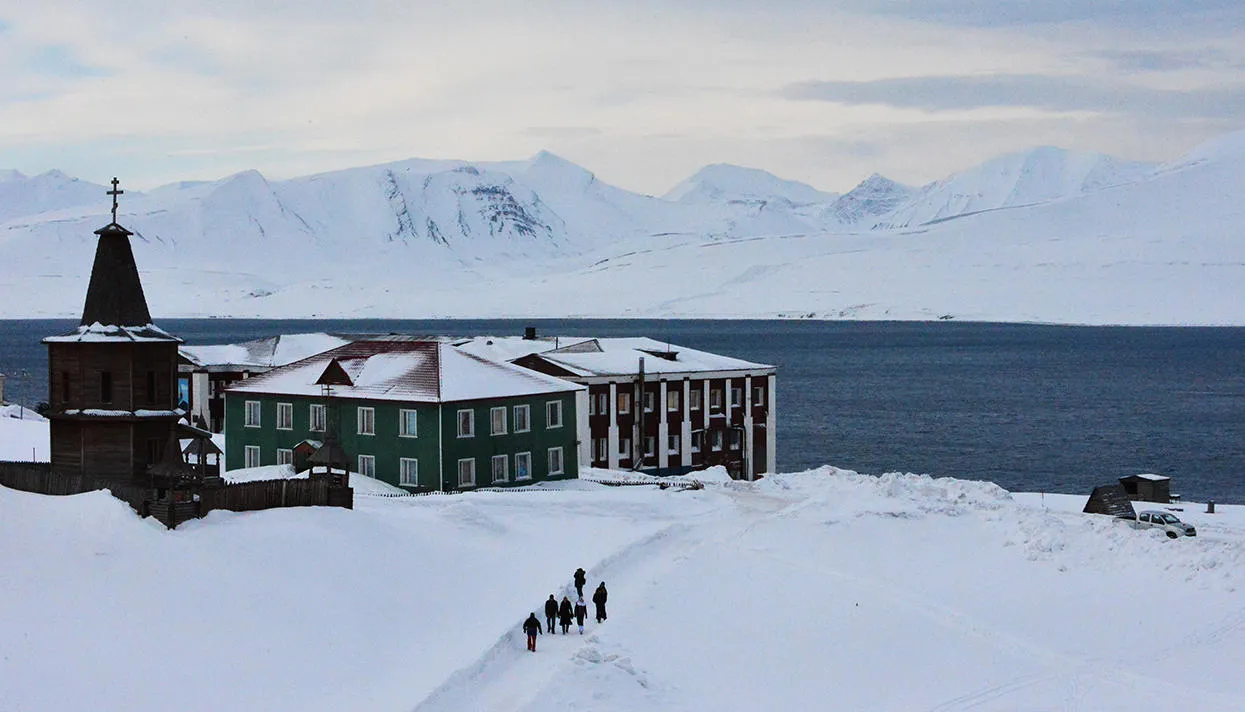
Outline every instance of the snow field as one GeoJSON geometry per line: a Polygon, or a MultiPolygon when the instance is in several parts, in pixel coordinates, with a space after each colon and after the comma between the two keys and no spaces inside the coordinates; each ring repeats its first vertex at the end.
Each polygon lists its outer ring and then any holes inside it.
{"type": "Polygon", "coordinates": [[[1173,540],[1080,511],[1084,497],[1007,493],[993,484],[905,474],[869,475],[823,468],[694,491],[589,485],[537,492],[408,498],[358,496],[355,511],[310,508],[212,516],[167,533],[101,493],[55,499],[0,489],[0,569],[7,573],[0,597],[0,699],[18,709],[158,709],[171,688],[195,691],[178,697],[187,709],[341,710],[811,710],[1133,710],[1158,700],[1202,711],[1238,711],[1245,696],[1245,606],[1239,592],[1245,556],[1245,507],[1221,506],[1219,514],[1178,513],[1199,528],[1198,538],[1173,540]],[[610,591],[609,622],[596,626],[590,604],[587,635],[541,635],[536,655],[525,650],[519,623],[549,595],[573,594],[569,575],[579,565],[588,570],[587,594],[604,578],[610,591]]]}

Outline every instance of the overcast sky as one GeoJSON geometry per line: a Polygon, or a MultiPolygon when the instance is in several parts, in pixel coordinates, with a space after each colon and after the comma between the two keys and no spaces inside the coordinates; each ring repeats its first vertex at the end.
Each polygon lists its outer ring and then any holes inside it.
{"type": "Polygon", "coordinates": [[[489,160],[524,158],[546,148],[627,189],[660,194],[705,164],[723,162],[752,166],[841,192],[875,171],[906,183],[921,184],[1005,152],[1046,144],[1143,160],[1171,159],[1203,140],[1245,127],[1245,0],[793,0],[629,0],[425,2],[421,0],[236,0],[83,2],[0,0],[0,166],[34,174],[54,168],[101,183],[116,173],[131,187],[146,188],[175,180],[212,179],[254,167],[273,179],[413,157],[489,160]]]}

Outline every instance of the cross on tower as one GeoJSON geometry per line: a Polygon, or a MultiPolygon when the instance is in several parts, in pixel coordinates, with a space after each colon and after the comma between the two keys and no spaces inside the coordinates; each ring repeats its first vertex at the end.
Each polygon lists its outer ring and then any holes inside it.
{"type": "Polygon", "coordinates": [[[117,211],[118,207],[117,198],[120,194],[124,194],[125,191],[118,189],[119,180],[114,176],[111,181],[112,190],[106,192],[106,194],[112,196],[112,222],[115,224],[117,220],[117,211]]]}

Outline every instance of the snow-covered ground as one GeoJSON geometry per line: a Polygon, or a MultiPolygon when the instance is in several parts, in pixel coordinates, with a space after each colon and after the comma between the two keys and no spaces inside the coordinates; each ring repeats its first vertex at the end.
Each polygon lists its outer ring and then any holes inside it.
{"type": "Polygon", "coordinates": [[[30,710],[166,708],[171,698],[186,710],[738,710],[1128,710],[1156,706],[1238,712],[1245,697],[1245,598],[1245,507],[1223,507],[1213,516],[1188,503],[1180,515],[1199,526],[1199,538],[1173,540],[1080,511],[1084,497],[1010,495],[993,484],[895,474],[873,477],[827,468],[745,484],[709,480],[701,491],[576,483],[544,491],[394,498],[359,495],[354,511],[317,508],[214,514],[168,533],[101,492],[57,499],[0,489],[0,571],[0,708],[30,710]],[[604,579],[610,592],[609,620],[580,635],[542,635],[535,654],[525,652],[519,625],[551,593],[569,593],[570,575],[580,565],[589,571],[589,590],[604,579]]]}

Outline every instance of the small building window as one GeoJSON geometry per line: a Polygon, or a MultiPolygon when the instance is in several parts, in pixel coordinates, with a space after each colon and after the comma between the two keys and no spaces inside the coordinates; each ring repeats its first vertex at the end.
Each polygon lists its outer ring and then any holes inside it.
{"type": "Polygon", "coordinates": [[[62,400],[66,402],[70,401],[71,397],[70,385],[70,375],[68,371],[61,372],[62,396],[62,400]]]}
{"type": "Polygon", "coordinates": [[[515,466],[516,480],[527,480],[531,478],[531,452],[522,452],[515,455],[515,466]]]}
{"type": "Polygon", "coordinates": [[[244,427],[260,427],[261,423],[261,401],[245,401],[244,427]]]}
{"type": "Polygon", "coordinates": [[[702,391],[699,389],[691,389],[689,393],[689,410],[694,411],[699,411],[702,407],[702,391]]]}
{"type": "Polygon", "coordinates": [[[597,403],[595,395],[590,395],[588,401],[589,401],[588,414],[589,416],[593,416],[597,415],[597,403]]]}
{"type": "Polygon", "coordinates": [[[700,453],[703,439],[703,431],[693,431],[691,434],[691,442],[690,449],[691,453],[700,453]]]}
{"type": "Polygon", "coordinates": [[[650,413],[654,412],[656,405],[656,394],[651,391],[645,391],[643,394],[643,409],[645,413],[650,413]]]}
{"type": "MultiPolygon", "coordinates": [[[[292,430],[292,425],[293,403],[278,403],[276,414],[276,428],[279,430],[292,430]]],[[[279,462],[278,464],[284,464],[279,462]]]]}
{"type": "Polygon", "coordinates": [[[147,391],[147,400],[148,404],[158,404],[157,389],[157,375],[155,371],[146,371],[147,391]]]}
{"type": "Polygon", "coordinates": [[[752,405],[755,407],[760,407],[765,405],[764,398],[764,389],[760,386],[754,386],[752,390],[753,395],[752,398],[752,405]]]}
{"type": "Polygon", "coordinates": [[[656,455],[656,436],[645,436],[644,441],[644,449],[646,457],[651,457],[656,455]]]}
{"type": "Polygon", "coordinates": [[[148,464],[154,464],[160,460],[161,452],[161,441],[157,439],[147,439],[147,458],[148,464]]]}
{"type": "Polygon", "coordinates": [[[100,372],[100,399],[101,403],[112,403],[113,399],[112,384],[112,377],[110,372],[100,372]]]}
{"type": "Polygon", "coordinates": [[[363,435],[375,435],[375,412],[373,407],[358,407],[357,411],[358,429],[358,434],[363,435]]]}
{"type": "Polygon", "coordinates": [[[594,459],[602,462],[607,461],[609,456],[608,438],[598,438],[594,440],[594,459]]]}
{"type": "Polygon", "coordinates": [[[475,484],[475,460],[471,458],[458,459],[458,483],[459,487],[473,487],[475,484]]]}
{"type": "Polygon", "coordinates": [[[457,411],[457,437],[461,438],[474,437],[474,411],[470,409],[463,409],[457,411]]]}
{"type": "Polygon", "coordinates": [[[563,474],[563,451],[561,447],[556,447],[548,449],[548,474],[551,476],[563,474]]]}
{"type": "Polygon", "coordinates": [[[710,389],[710,411],[720,411],[723,407],[723,391],[720,389],[710,389]]]}
{"type": "Polygon", "coordinates": [[[495,483],[503,483],[508,482],[509,476],[508,468],[509,466],[507,454],[491,456],[492,481],[495,483]]]}
{"type": "Polygon", "coordinates": [[[667,410],[672,412],[679,410],[681,392],[677,390],[668,390],[667,395],[667,410]]]}
{"type": "Polygon", "coordinates": [[[720,430],[713,430],[711,433],[711,449],[714,451],[721,451],[723,448],[723,432],[720,430]]]}
{"type": "Polygon", "coordinates": [[[399,437],[413,438],[417,437],[417,411],[408,409],[401,409],[399,412],[399,437]]]}
{"type": "Polygon", "coordinates": [[[244,468],[250,468],[259,467],[261,463],[261,452],[259,446],[246,445],[244,449],[244,468]]]}
{"type": "Polygon", "coordinates": [[[608,415],[609,404],[608,399],[608,393],[598,393],[595,397],[597,404],[597,412],[601,415],[608,415]]]}
{"type": "Polygon", "coordinates": [[[529,432],[531,428],[530,421],[530,405],[518,405],[513,407],[514,427],[514,432],[518,433],[525,432],[529,432]]]}
{"type": "Polygon", "coordinates": [[[495,436],[498,435],[503,435],[507,433],[506,412],[506,407],[494,407],[490,409],[490,434],[495,436]]]}
{"type": "Polygon", "coordinates": [[[278,448],[276,452],[278,465],[282,465],[293,464],[293,449],[288,449],[278,448]]]}
{"type": "Polygon", "coordinates": [[[371,478],[375,478],[375,457],[372,455],[358,455],[358,471],[360,475],[371,478]]]}
{"type": "Polygon", "coordinates": [[[414,458],[400,458],[399,484],[406,486],[418,486],[418,460],[414,458]]]}
{"type": "Polygon", "coordinates": [[[619,391],[617,394],[617,414],[630,414],[631,393],[627,391],[619,391]]]}
{"type": "Polygon", "coordinates": [[[550,401],[546,403],[546,416],[547,428],[558,428],[562,427],[562,401],[550,401]]]}
{"type": "Polygon", "coordinates": [[[309,430],[313,432],[324,432],[326,429],[326,409],[324,405],[320,404],[311,404],[309,410],[309,430]]]}
{"type": "Polygon", "coordinates": [[[629,438],[619,438],[618,445],[618,454],[621,458],[628,459],[632,456],[631,449],[631,442],[629,438]]]}
{"type": "Polygon", "coordinates": [[[731,407],[733,408],[742,407],[743,403],[743,387],[731,387],[730,395],[731,399],[731,407]]]}
{"type": "Polygon", "coordinates": [[[737,450],[741,449],[742,443],[742,433],[740,430],[732,429],[729,433],[729,446],[731,450],[737,450]]]}
{"type": "Polygon", "coordinates": [[[671,454],[678,454],[680,451],[680,435],[676,434],[669,434],[668,439],[668,452],[671,454]]]}

